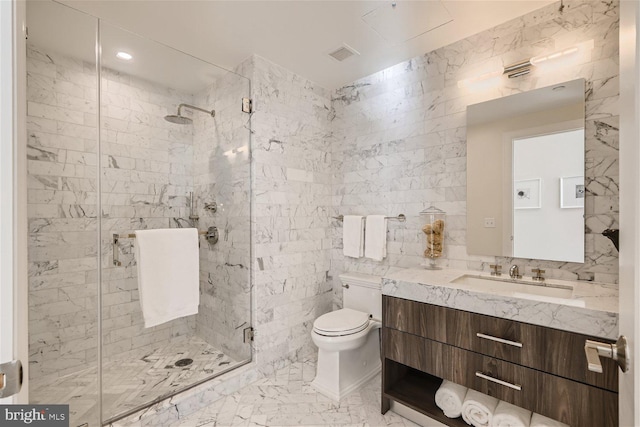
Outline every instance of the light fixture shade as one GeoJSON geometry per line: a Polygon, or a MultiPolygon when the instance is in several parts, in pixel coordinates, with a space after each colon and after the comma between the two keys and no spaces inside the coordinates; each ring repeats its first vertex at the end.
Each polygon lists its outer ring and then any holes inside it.
{"type": "Polygon", "coordinates": [[[496,70],[491,72],[485,73],[479,76],[463,80],[458,81],[458,88],[467,88],[474,85],[478,84],[484,81],[489,80],[493,78],[501,76],[503,74],[503,70],[496,70]]]}
{"type": "Polygon", "coordinates": [[[532,65],[538,65],[545,62],[557,60],[566,58],[578,53],[584,53],[589,51],[594,48],[594,40],[592,39],[587,41],[552,53],[533,57],[530,61],[532,65]]]}
{"type": "Polygon", "coordinates": [[[132,55],[128,53],[123,51],[119,51],[116,55],[117,58],[128,61],[132,59],[133,57],[132,55]]]}

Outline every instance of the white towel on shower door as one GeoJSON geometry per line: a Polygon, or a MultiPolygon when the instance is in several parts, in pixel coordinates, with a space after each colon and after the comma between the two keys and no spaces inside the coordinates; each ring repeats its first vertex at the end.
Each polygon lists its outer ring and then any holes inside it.
{"type": "Polygon", "coordinates": [[[370,215],[366,217],[365,240],[365,257],[378,261],[382,261],[387,255],[386,247],[387,241],[387,218],[383,215],[370,215]]]}
{"type": "Polygon", "coordinates": [[[146,329],[174,319],[198,313],[199,297],[199,262],[198,231],[194,228],[177,228],[175,229],[163,229],[141,230],[136,231],[135,255],[137,262],[139,295],[146,329]]]}

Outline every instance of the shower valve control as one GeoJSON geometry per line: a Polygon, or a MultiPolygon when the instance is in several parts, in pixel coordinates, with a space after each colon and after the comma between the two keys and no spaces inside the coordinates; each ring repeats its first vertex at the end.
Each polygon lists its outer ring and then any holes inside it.
{"type": "Polygon", "coordinates": [[[209,203],[205,203],[204,208],[209,211],[216,214],[218,207],[216,202],[211,202],[209,203]]]}
{"type": "Polygon", "coordinates": [[[217,227],[213,226],[212,226],[207,229],[207,232],[205,236],[207,240],[211,245],[216,244],[219,240],[219,233],[217,227]]]}

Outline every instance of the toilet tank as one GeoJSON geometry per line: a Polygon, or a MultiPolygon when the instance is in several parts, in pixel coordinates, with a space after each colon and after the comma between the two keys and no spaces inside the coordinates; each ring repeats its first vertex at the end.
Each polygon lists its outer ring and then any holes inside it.
{"type": "Polygon", "coordinates": [[[382,308],[381,277],[358,273],[344,273],[339,276],[341,280],[343,288],[343,307],[352,309],[372,314],[375,319],[381,320],[382,316],[382,308]]]}

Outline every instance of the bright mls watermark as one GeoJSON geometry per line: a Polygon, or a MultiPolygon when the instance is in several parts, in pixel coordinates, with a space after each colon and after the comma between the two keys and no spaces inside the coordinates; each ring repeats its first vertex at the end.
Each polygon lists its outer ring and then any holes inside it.
{"type": "Polygon", "coordinates": [[[31,426],[38,427],[69,427],[69,405],[0,405],[0,426],[5,427],[31,426]]]}

